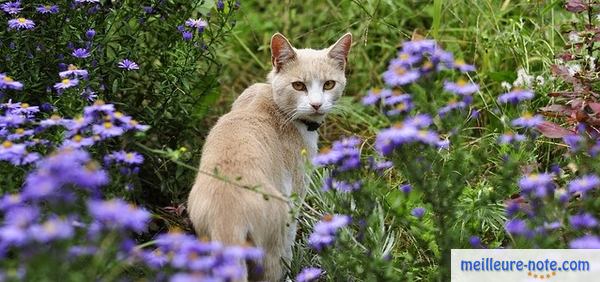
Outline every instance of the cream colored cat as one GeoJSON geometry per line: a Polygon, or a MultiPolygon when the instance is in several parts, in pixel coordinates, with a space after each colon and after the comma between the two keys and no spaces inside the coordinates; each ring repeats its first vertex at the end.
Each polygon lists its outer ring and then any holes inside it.
{"type": "Polygon", "coordinates": [[[271,40],[272,63],[273,69],[268,76],[268,83],[257,83],[246,89],[233,104],[231,112],[221,117],[209,134],[205,143],[199,169],[203,172],[216,172],[232,182],[225,181],[203,173],[198,174],[188,199],[188,208],[191,220],[198,235],[229,244],[237,245],[252,244],[266,251],[263,263],[264,276],[260,278],[269,281],[280,281],[284,275],[282,260],[289,262],[292,256],[292,247],[296,233],[296,221],[290,214],[291,208],[288,198],[294,193],[303,198],[307,182],[304,165],[305,161],[316,153],[318,136],[316,130],[342,94],[346,83],[345,69],[352,38],[350,33],[345,34],[332,46],[323,50],[295,49],[283,35],[276,33],[271,40]],[[231,182],[252,187],[258,186],[261,192],[276,196],[266,199],[260,193],[239,187],[231,182]]]}

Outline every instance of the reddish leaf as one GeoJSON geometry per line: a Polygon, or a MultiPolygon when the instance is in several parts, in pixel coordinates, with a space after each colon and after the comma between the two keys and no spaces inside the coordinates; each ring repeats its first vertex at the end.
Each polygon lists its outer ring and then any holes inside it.
{"type": "Polygon", "coordinates": [[[538,124],[537,129],[545,136],[549,138],[561,138],[565,136],[575,134],[575,132],[564,128],[554,123],[546,121],[544,121],[539,126],[538,124]]]}

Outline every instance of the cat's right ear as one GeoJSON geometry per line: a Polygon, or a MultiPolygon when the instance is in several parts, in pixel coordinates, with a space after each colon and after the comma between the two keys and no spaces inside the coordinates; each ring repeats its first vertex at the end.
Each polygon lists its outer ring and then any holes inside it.
{"type": "Polygon", "coordinates": [[[296,54],[291,44],[283,35],[279,33],[275,33],[271,39],[271,47],[272,63],[273,67],[277,72],[286,64],[292,61],[296,58],[296,54]]]}

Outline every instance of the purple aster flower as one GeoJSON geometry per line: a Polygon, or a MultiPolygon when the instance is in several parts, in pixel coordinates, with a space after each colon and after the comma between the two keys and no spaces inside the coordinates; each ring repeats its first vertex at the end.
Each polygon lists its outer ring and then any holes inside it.
{"type": "Polygon", "coordinates": [[[34,134],[34,130],[32,129],[17,128],[18,129],[15,129],[13,133],[8,135],[7,138],[8,140],[13,141],[20,139],[24,137],[32,136],[34,134]]]}
{"type": "Polygon", "coordinates": [[[76,48],[72,53],[73,56],[77,58],[87,58],[91,55],[89,51],[87,49],[83,48],[76,48]]]}
{"type": "Polygon", "coordinates": [[[13,225],[6,225],[1,227],[0,228],[0,242],[3,246],[3,247],[12,245],[16,246],[20,246],[26,243],[29,239],[29,235],[27,231],[24,227],[21,227],[13,225]]]}
{"type": "Polygon", "coordinates": [[[584,236],[573,240],[569,243],[569,247],[573,249],[600,249],[600,239],[598,236],[592,235],[586,235],[584,236]]]}
{"type": "Polygon", "coordinates": [[[530,100],[534,97],[534,93],[530,90],[524,89],[513,89],[513,90],[507,93],[503,94],[498,97],[498,102],[502,104],[510,103],[513,104],[517,104],[522,101],[529,100],[530,100]]]}
{"type": "Polygon", "coordinates": [[[412,102],[413,101],[408,100],[407,101],[396,103],[392,109],[387,111],[386,110],[386,115],[391,116],[395,116],[403,113],[407,113],[411,111],[412,110],[414,106],[412,102]]]}
{"type": "Polygon", "coordinates": [[[570,224],[572,225],[574,229],[581,229],[592,228],[598,225],[598,221],[595,217],[588,213],[580,213],[582,214],[571,216],[569,219],[570,224]]]}
{"type": "Polygon", "coordinates": [[[50,241],[57,240],[66,239],[71,238],[74,234],[74,229],[72,224],[63,219],[53,218],[48,220],[42,224],[34,225],[29,228],[29,231],[32,237],[37,241],[41,243],[46,243],[50,241]]]}
{"type": "Polygon", "coordinates": [[[438,46],[436,46],[436,47],[431,54],[431,62],[429,62],[429,66],[425,66],[423,67],[425,71],[431,71],[435,64],[436,70],[439,70],[443,68],[441,67],[452,68],[454,67],[454,61],[455,63],[454,57],[452,53],[444,50],[438,46]]]}
{"type": "Polygon", "coordinates": [[[585,193],[590,190],[597,188],[600,184],[600,179],[597,175],[593,174],[589,174],[575,179],[570,182],[569,181],[568,188],[569,192],[574,193],[578,192],[583,193],[585,193]]]}
{"type": "Polygon", "coordinates": [[[98,135],[105,138],[118,136],[122,135],[125,131],[122,127],[118,126],[111,122],[107,121],[100,125],[96,124],[92,126],[93,132],[98,135]]]}
{"type": "Polygon", "coordinates": [[[94,91],[90,88],[88,87],[84,89],[80,95],[84,99],[91,102],[96,100],[98,96],[95,91],[94,91]]]}
{"type": "Polygon", "coordinates": [[[75,245],[75,246],[70,246],[67,252],[69,257],[91,256],[97,253],[98,252],[98,248],[94,246],[75,245]]]}
{"type": "Polygon", "coordinates": [[[476,70],[474,65],[472,65],[466,64],[464,60],[460,59],[456,59],[454,62],[454,67],[460,71],[464,73],[469,72],[475,71],[476,70]]]}
{"type": "Polygon", "coordinates": [[[107,157],[120,163],[121,163],[129,165],[134,165],[143,163],[144,159],[142,155],[136,152],[116,151],[108,155],[107,157]]]}
{"type": "Polygon", "coordinates": [[[26,145],[22,144],[17,144],[12,142],[6,139],[0,146],[0,160],[7,161],[15,165],[20,165],[22,160],[26,154],[26,145]]]}
{"type": "Polygon", "coordinates": [[[420,75],[419,71],[414,70],[410,70],[404,67],[398,66],[391,66],[387,71],[383,73],[383,79],[386,84],[392,87],[402,86],[414,82],[419,79],[420,75]]]}
{"type": "Polygon", "coordinates": [[[0,89],[7,89],[20,90],[23,88],[23,84],[21,82],[15,81],[12,77],[8,76],[3,73],[0,73],[0,89]]]}
{"type": "Polygon", "coordinates": [[[402,123],[398,123],[393,126],[389,128],[381,130],[377,135],[375,145],[376,150],[382,155],[388,155],[396,148],[404,144],[414,142],[418,133],[418,129],[412,126],[409,126],[402,123]]]}
{"type": "Polygon", "coordinates": [[[89,40],[93,39],[95,37],[96,33],[97,32],[93,29],[88,29],[85,34],[86,38],[89,40]]]}
{"type": "Polygon", "coordinates": [[[64,140],[61,146],[61,148],[65,149],[68,148],[76,148],[76,149],[84,147],[88,147],[94,144],[96,140],[92,137],[82,137],[81,135],[77,134],[72,137],[72,138],[64,140]]]}
{"type": "Polygon", "coordinates": [[[86,79],[88,76],[88,71],[86,70],[80,69],[76,66],[72,64],[68,64],[67,70],[59,72],[59,74],[60,78],[79,77],[86,79]]]}
{"type": "Polygon", "coordinates": [[[320,268],[312,267],[308,267],[310,268],[305,268],[296,276],[295,281],[298,282],[308,282],[317,280],[323,273],[323,272],[320,268]]]}
{"type": "Polygon", "coordinates": [[[439,136],[436,132],[425,130],[419,130],[416,136],[415,135],[416,140],[425,144],[433,146],[437,146],[438,145],[440,141],[439,136]]]}
{"type": "Polygon", "coordinates": [[[190,41],[193,37],[193,33],[188,31],[183,31],[182,34],[183,40],[186,41],[190,41]]]}
{"type": "Polygon", "coordinates": [[[425,209],[421,207],[417,207],[417,208],[412,209],[411,214],[413,216],[419,219],[420,219],[424,216],[425,212],[425,209]]]}
{"type": "Polygon", "coordinates": [[[369,90],[366,97],[365,95],[362,99],[362,101],[363,105],[373,105],[386,98],[392,95],[392,91],[388,89],[372,88],[374,89],[369,90]]]}
{"type": "Polygon", "coordinates": [[[516,219],[512,219],[508,221],[507,221],[505,225],[505,230],[511,234],[516,235],[524,235],[528,233],[529,233],[529,231],[526,224],[523,220],[516,219]]]}
{"type": "Polygon", "coordinates": [[[360,141],[357,137],[350,137],[334,142],[332,149],[323,148],[320,154],[313,159],[313,163],[318,166],[336,165],[338,171],[346,171],[359,168],[360,166],[360,150],[356,147],[360,141]]]}
{"type": "Polygon", "coordinates": [[[498,142],[501,144],[511,144],[524,141],[526,138],[524,135],[516,133],[508,132],[506,132],[500,136],[498,142]]]}
{"type": "Polygon", "coordinates": [[[553,175],[549,173],[544,173],[538,174],[534,173],[527,176],[525,176],[519,180],[519,186],[523,192],[528,193],[535,192],[536,196],[545,197],[550,189],[554,188],[554,184],[552,179],[553,175]]]}
{"type": "Polygon", "coordinates": [[[13,193],[15,194],[4,194],[4,195],[0,197],[0,210],[6,211],[7,210],[23,204],[21,195],[17,193],[13,193]]]}
{"type": "Polygon", "coordinates": [[[118,67],[122,69],[129,70],[138,70],[139,68],[138,64],[128,59],[125,59],[120,62],[119,61],[118,67]]]}
{"type": "Polygon", "coordinates": [[[59,7],[56,5],[39,5],[36,9],[38,13],[45,14],[55,14],[59,12],[59,7]]]}
{"type": "Polygon", "coordinates": [[[74,0],[75,3],[98,3],[101,1],[99,0],[74,0]]]}
{"type": "Polygon", "coordinates": [[[8,14],[13,15],[17,14],[22,10],[20,1],[15,1],[13,2],[8,2],[1,4],[0,5],[0,9],[1,9],[8,14]]]}
{"type": "Polygon", "coordinates": [[[403,43],[402,44],[402,51],[408,53],[414,54],[415,53],[422,53],[426,52],[430,53],[434,51],[437,47],[435,40],[431,40],[421,39],[422,40],[417,40],[407,41],[403,43]]]}
{"type": "Polygon", "coordinates": [[[27,227],[34,223],[38,218],[40,216],[40,212],[38,208],[34,206],[17,206],[7,211],[5,215],[5,219],[3,223],[6,225],[11,225],[21,227],[27,227]]]}
{"type": "Polygon", "coordinates": [[[154,8],[151,6],[144,6],[143,9],[146,14],[152,14],[154,12],[154,8]]]}
{"type": "Polygon", "coordinates": [[[419,129],[427,128],[428,127],[432,124],[433,120],[432,119],[429,115],[425,114],[418,114],[416,115],[408,118],[404,120],[404,125],[406,126],[413,127],[419,129]]]}
{"type": "Polygon", "coordinates": [[[92,200],[88,201],[88,209],[93,218],[105,226],[110,229],[126,229],[138,232],[144,231],[146,229],[146,225],[150,219],[150,213],[143,209],[136,208],[122,200],[118,199],[106,200],[108,201],[92,200]],[[125,214],[128,216],[123,216],[125,214]]]}
{"type": "Polygon", "coordinates": [[[217,10],[221,11],[224,10],[224,4],[223,0],[217,0],[217,10]]]}
{"type": "Polygon", "coordinates": [[[408,103],[412,102],[412,98],[410,94],[402,94],[401,92],[397,91],[393,91],[391,95],[388,95],[384,97],[382,97],[383,103],[384,105],[393,106],[397,105],[401,103],[408,103]]]}
{"type": "Polygon", "coordinates": [[[455,99],[451,99],[448,103],[448,104],[438,109],[438,114],[442,117],[446,115],[450,112],[454,110],[458,110],[463,109],[467,107],[467,103],[463,101],[458,101],[455,99]]]}
{"type": "Polygon", "coordinates": [[[202,31],[208,24],[207,22],[201,19],[195,19],[189,18],[191,19],[186,20],[185,25],[189,27],[197,28],[198,30],[202,31]]]}
{"type": "Polygon", "coordinates": [[[409,67],[421,61],[422,57],[421,55],[417,53],[399,52],[398,57],[390,61],[390,65],[405,67],[409,67]]]}
{"type": "Polygon", "coordinates": [[[62,90],[70,88],[75,86],[79,84],[79,80],[75,78],[71,79],[65,78],[61,80],[61,82],[54,84],[54,88],[57,90],[62,90]]]}
{"type": "Polygon", "coordinates": [[[326,247],[332,244],[335,238],[335,235],[340,228],[344,227],[350,223],[350,217],[346,215],[334,215],[326,214],[320,221],[316,223],[314,229],[313,233],[309,236],[309,243],[313,248],[317,250],[321,250],[326,247]]]}
{"type": "Polygon", "coordinates": [[[580,150],[583,144],[584,138],[579,135],[574,134],[570,134],[563,137],[563,141],[569,146],[569,150],[572,152],[576,152],[580,150]]]}
{"type": "Polygon", "coordinates": [[[393,167],[393,162],[389,161],[373,161],[371,164],[371,169],[375,170],[373,171],[377,171],[381,172],[382,171],[390,168],[393,167]]]}
{"type": "Polygon", "coordinates": [[[362,181],[351,181],[337,180],[332,177],[327,177],[324,181],[322,188],[323,191],[328,191],[332,189],[333,189],[340,192],[346,193],[356,191],[360,189],[362,185],[362,181]]]}
{"type": "Polygon", "coordinates": [[[455,94],[462,95],[469,95],[474,93],[478,91],[479,90],[479,86],[477,84],[469,82],[463,79],[459,79],[457,82],[445,81],[444,84],[444,90],[455,94]]]}
{"type": "Polygon", "coordinates": [[[24,18],[18,18],[16,19],[12,19],[8,21],[9,28],[12,29],[32,29],[34,26],[35,28],[35,23],[31,20],[24,18]]]}
{"type": "Polygon", "coordinates": [[[544,120],[542,116],[538,115],[531,115],[530,113],[526,113],[520,117],[512,121],[511,124],[514,126],[516,126],[528,128],[533,128],[541,124],[544,120]]]}

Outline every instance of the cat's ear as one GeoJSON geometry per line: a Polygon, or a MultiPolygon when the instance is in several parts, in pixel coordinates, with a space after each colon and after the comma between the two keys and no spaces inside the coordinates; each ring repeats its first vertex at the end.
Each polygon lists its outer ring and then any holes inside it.
{"type": "Polygon", "coordinates": [[[292,61],[296,58],[296,54],[291,44],[283,35],[279,33],[275,33],[271,39],[271,47],[272,63],[273,67],[277,72],[286,64],[292,61]]]}
{"type": "Polygon", "coordinates": [[[328,56],[334,59],[339,62],[341,69],[344,69],[347,62],[347,57],[351,47],[352,43],[352,33],[346,33],[334,44],[329,48],[328,56]]]}

